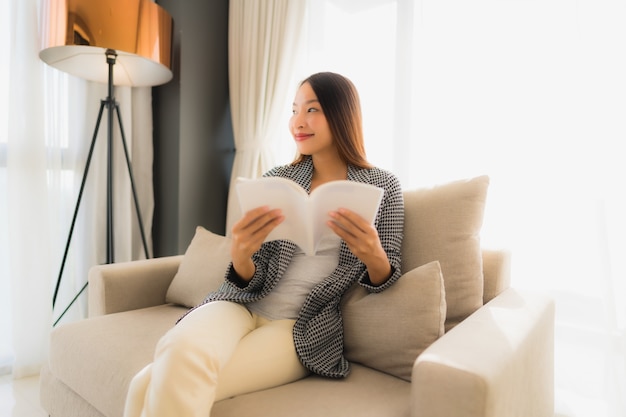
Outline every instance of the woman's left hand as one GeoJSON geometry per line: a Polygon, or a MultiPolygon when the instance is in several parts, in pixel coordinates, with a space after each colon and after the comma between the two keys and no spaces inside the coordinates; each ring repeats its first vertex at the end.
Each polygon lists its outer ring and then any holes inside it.
{"type": "Polygon", "coordinates": [[[366,265],[371,283],[375,285],[381,285],[390,277],[392,270],[387,255],[382,245],[376,228],[362,217],[356,213],[347,209],[341,208],[335,211],[329,213],[331,219],[327,223],[330,228],[342,239],[345,241],[350,251],[366,265]]]}

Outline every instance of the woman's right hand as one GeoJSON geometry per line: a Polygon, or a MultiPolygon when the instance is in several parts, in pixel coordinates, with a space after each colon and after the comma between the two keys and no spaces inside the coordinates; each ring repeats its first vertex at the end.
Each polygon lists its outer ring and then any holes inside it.
{"type": "Polygon", "coordinates": [[[233,266],[239,277],[245,280],[249,280],[253,277],[255,270],[255,266],[252,260],[252,256],[261,246],[270,232],[284,220],[281,209],[275,209],[271,210],[266,206],[262,206],[248,211],[239,221],[235,223],[232,229],[232,237],[231,254],[233,266]]]}

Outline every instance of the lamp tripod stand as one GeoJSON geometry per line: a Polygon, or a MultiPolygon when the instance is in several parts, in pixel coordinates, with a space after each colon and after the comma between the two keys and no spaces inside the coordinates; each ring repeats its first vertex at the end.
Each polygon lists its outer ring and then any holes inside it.
{"type": "MultiPolygon", "coordinates": [[[[126,163],[130,180],[136,213],[146,259],[150,258],[147,245],[134,179],[121,117],[119,105],[113,96],[113,70],[117,57],[116,51],[112,49],[106,49],[105,54],[108,67],[108,96],[101,102],[92,140],[90,146],[70,228],[52,302],[53,310],[56,304],[58,293],[79,209],[83,194],[96,141],[104,110],[107,109],[107,200],[106,243],[106,264],[114,263],[114,249],[113,194],[113,138],[114,116],[117,116],[126,163]]],[[[87,281],[82,288],[76,295],[54,323],[55,327],[61,319],[87,287],[87,281]]]]}

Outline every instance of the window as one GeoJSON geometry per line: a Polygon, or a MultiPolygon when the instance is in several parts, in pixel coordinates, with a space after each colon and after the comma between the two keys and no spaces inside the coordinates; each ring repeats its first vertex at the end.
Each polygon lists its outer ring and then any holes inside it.
{"type": "MultiPolygon", "coordinates": [[[[11,304],[11,288],[8,276],[8,233],[4,232],[8,229],[8,209],[7,200],[8,196],[7,165],[8,124],[9,88],[9,66],[10,60],[3,58],[0,62],[0,230],[3,230],[0,234],[0,335],[0,375],[9,371],[12,358],[12,334],[10,330],[11,304]]],[[[10,13],[10,2],[1,2],[0,7],[0,51],[9,51],[10,36],[8,32],[10,13]]]]}
{"type": "Polygon", "coordinates": [[[488,0],[371,0],[360,2],[344,0],[313,0],[309,2],[306,54],[301,77],[323,69],[342,73],[354,81],[361,95],[368,156],[373,163],[397,173],[405,189],[487,174],[492,177],[482,238],[485,247],[503,247],[513,251],[513,286],[547,291],[557,300],[556,367],[557,402],[568,404],[564,407],[603,417],[623,415],[624,405],[617,393],[625,390],[626,334],[626,265],[622,255],[626,250],[626,188],[626,166],[620,149],[626,135],[626,25],[626,2],[586,0],[574,2],[563,0],[528,1],[488,0]]]}

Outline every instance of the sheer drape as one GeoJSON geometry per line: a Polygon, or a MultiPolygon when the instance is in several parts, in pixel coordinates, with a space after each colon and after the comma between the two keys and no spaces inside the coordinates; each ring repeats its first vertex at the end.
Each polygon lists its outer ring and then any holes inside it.
{"type": "Polygon", "coordinates": [[[344,73],[354,81],[362,97],[367,151],[370,161],[397,173],[406,189],[484,174],[492,178],[482,239],[485,246],[510,249],[513,255],[512,286],[550,293],[557,303],[555,370],[557,415],[619,417],[626,415],[626,240],[626,165],[623,161],[626,127],[626,2],[605,0],[519,2],[412,0],[385,0],[362,2],[335,0],[310,0],[308,4],[307,71],[329,70],[344,73]]]}
{"type": "MultiPolygon", "coordinates": [[[[48,337],[52,323],[86,282],[88,268],[105,261],[106,122],[101,125],[55,311],[51,307],[52,297],[84,168],[87,152],[93,133],[100,102],[107,95],[106,86],[81,80],[48,67],[39,59],[38,20],[39,0],[13,0],[3,3],[0,13],[10,18],[0,27],[1,37],[12,40],[3,51],[8,60],[2,60],[2,82],[11,87],[0,92],[7,116],[0,125],[0,209],[2,232],[0,238],[2,299],[0,329],[0,369],[6,371],[12,368],[15,378],[37,373],[47,353],[48,337]]],[[[122,117],[137,186],[146,233],[149,243],[153,208],[152,185],[152,134],[151,89],[115,88],[115,97],[121,108],[122,117]]],[[[142,258],[143,254],[121,142],[116,127],[115,138],[114,197],[116,261],[142,258]]],[[[84,317],[86,312],[86,292],[66,315],[61,323],[84,317]]]]}
{"type": "Polygon", "coordinates": [[[293,66],[298,49],[301,30],[304,23],[306,0],[269,0],[265,1],[243,0],[231,0],[229,14],[229,57],[230,91],[234,138],[236,151],[232,170],[226,230],[229,234],[233,222],[239,217],[239,210],[233,190],[234,180],[238,177],[255,178],[274,166],[273,150],[276,146],[279,128],[286,129],[287,115],[283,113],[283,103],[287,94],[292,93],[293,66]]]}

